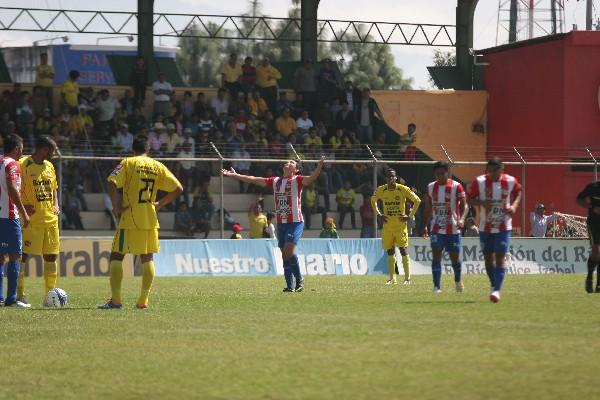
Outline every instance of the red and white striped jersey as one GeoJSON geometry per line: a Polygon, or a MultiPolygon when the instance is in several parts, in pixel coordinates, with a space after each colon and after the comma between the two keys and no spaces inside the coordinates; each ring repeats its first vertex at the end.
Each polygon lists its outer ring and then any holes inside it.
{"type": "Polygon", "coordinates": [[[274,193],[275,209],[278,224],[285,223],[302,222],[304,221],[301,209],[301,200],[304,176],[299,175],[295,175],[290,178],[280,177],[272,177],[266,178],[267,186],[272,188],[274,193]]]}
{"type": "Polygon", "coordinates": [[[491,200],[492,204],[487,212],[483,206],[479,206],[480,226],[479,225],[480,232],[495,233],[512,230],[512,216],[506,212],[515,196],[521,191],[521,186],[515,177],[507,174],[501,174],[499,180],[493,181],[486,174],[477,177],[470,187],[469,198],[478,199],[482,201],[491,200]]]}
{"type": "Polygon", "coordinates": [[[445,184],[441,184],[436,181],[429,183],[428,188],[428,194],[432,207],[431,233],[448,234],[458,234],[460,231],[457,226],[458,219],[460,218],[460,211],[458,205],[460,199],[465,199],[465,191],[460,183],[449,178],[445,184]]]}
{"type": "Polygon", "coordinates": [[[8,194],[8,182],[16,182],[18,191],[20,192],[21,186],[21,171],[19,162],[10,157],[2,156],[0,159],[0,218],[9,219],[19,219],[19,214],[15,203],[13,203],[8,194]]]}

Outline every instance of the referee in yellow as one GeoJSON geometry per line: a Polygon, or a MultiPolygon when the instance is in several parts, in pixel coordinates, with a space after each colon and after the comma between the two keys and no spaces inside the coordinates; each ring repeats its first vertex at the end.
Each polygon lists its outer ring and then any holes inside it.
{"type": "Polygon", "coordinates": [[[372,208],[378,216],[382,217],[383,221],[382,238],[382,247],[387,253],[387,264],[389,275],[389,279],[385,284],[397,284],[396,278],[395,261],[395,248],[399,247],[402,258],[402,262],[405,276],[404,284],[408,286],[411,282],[409,255],[407,251],[408,243],[408,231],[407,226],[408,222],[415,214],[421,201],[419,197],[415,194],[406,186],[397,183],[397,178],[395,170],[389,168],[386,172],[386,179],[387,183],[378,187],[371,199],[372,208]],[[409,215],[404,214],[406,213],[406,200],[410,200],[413,204],[409,215]],[[380,212],[377,202],[381,201],[383,205],[383,212],[380,212]]]}
{"type": "Polygon", "coordinates": [[[140,256],[143,268],[141,293],[136,303],[136,308],[143,309],[148,308],[148,299],[155,273],[153,254],[159,252],[158,230],[159,226],[157,212],[172,201],[183,192],[182,185],[164,164],[149,157],[150,142],[146,136],[139,135],[134,139],[132,147],[135,156],[125,158],[108,177],[108,192],[113,208],[113,212],[119,221],[113,242],[109,268],[111,291],[112,295],[106,304],[99,306],[100,309],[120,309],[122,305],[121,289],[123,274],[122,260],[127,253],[140,256]],[[169,192],[157,202],[156,199],[158,190],[169,192]],[[117,192],[122,189],[122,196],[117,192]]]}
{"type": "Polygon", "coordinates": [[[25,296],[24,279],[24,270],[23,266],[26,262],[29,254],[43,256],[43,273],[45,284],[45,294],[56,286],[58,274],[57,265],[57,257],[60,249],[58,217],[60,213],[57,192],[57,179],[54,167],[50,161],[57,150],[57,146],[54,140],[48,136],[40,136],[36,141],[35,148],[32,155],[22,157],[19,161],[22,173],[21,198],[30,217],[30,224],[22,229],[23,239],[23,251],[17,293],[18,300],[24,303],[29,304],[25,296]]]}

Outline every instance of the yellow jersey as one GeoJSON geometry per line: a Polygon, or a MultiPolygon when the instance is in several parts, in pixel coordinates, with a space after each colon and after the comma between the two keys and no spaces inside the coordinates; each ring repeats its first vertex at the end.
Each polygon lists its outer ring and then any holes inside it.
{"type": "Polygon", "coordinates": [[[63,84],[61,91],[64,95],[65,100],[67,104],[71,107],[75,107],[78,105],[79,85],[75,82],[68,78],[63,84]]]}
{"type": "Polygon", "coordinates": [[[51,87],[53,84],[53,78],[55,72],[53,67],[49,65],[40,65],[36,66],[37,78],[36,84],[40,86],[47,87],[51,87]],[[51,77],[41,77],[42,74],[49,75],[53,77],[51,77]]]}
{"type": "Polygon", "coordinates": [[[53,164],[49,161],[45,160],[40,164],[35,163],[31,156],[24,156],[19,161],[21,168],[21,196],[24,205],[30,205],[34,207],[35,211],[30,217],[30,222],[32,226],[37,227],[52,226],[58,222],[58,217],[54,212],[54,194],[58,187],[56,173],[53,164]]]}
{"type": "Polygon", "coordinates": [[[263,238],[263,233],[266,228],[268,224],[266,216],[262,213],[257,216],[250,210],[248,214],[249,224],[249,238],[254,239],[263,238]]]}
{"type": "Polygon", "coordinates": [[[225,62],[222,67],[221,72],[224,76],[224,81],[228,83],[232,83],[237,82],[239,78],[242,74],[242,70],[241,65],[237,63],[232,67],[229,62],[225,62]]]}
{"type": "Polygon", "coordinates": [[[179,187],[180,183],[164,164],[149,157],[143,155],[125,158],[108,177],[108,182],[114,183],[116,187],[123,190],[122,206],[125,210],[121,216],[118,229],[138,229],[142,230],[157,229],[159,225],[154,203],[159,190],[171,192],[179,187]]]}
{"type": "Polygon", "coordinates": [[[400,216],[405,216],[406,208],[406,200],[410,200],[413,204],[409,217],[413,217],[416,212],[421,201],[419,197],[406,186],[397,183],[394,189],[389,189],[387,183],[378,187],[371,198],[371,202],[373,209],[377,214],[389,217],[387,222],[406,222],[399,219],[400,216]],[[380,212],[377,204],[378,200],[381,200],[383,204],[383,213],[380,212]]]}
{"type": "Polygon", "coordinates": [[[263,88],[275,86],[277,85],[277,80],[281,79],[282,77],[281,73],[277,69],[270,65],[264,66],[259,64],[256,68],[256,76],[257,78],[256,82],[259,87],[263,88]]]}

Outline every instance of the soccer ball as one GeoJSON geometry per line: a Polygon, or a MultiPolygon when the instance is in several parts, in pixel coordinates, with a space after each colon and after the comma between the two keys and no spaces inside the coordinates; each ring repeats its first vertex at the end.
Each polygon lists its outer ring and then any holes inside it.
{"type": "Polygon", "coordinates": [[[44,306],[58,308],[67,306],[68,297],[67,293],[63,289],[57,288],[53,288],[55,289],[50,290],[46,296],[44,300],[44,306]]]}

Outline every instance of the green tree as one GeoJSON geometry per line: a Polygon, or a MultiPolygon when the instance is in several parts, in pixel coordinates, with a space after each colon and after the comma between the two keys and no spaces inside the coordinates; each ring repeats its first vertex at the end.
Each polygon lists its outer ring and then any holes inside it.
{"type": "Polygon", "coordinates": [[[434,66],[456,66],[456,55],[454,51],[446,51],[435,49],[433,59],[434,66]]]}

